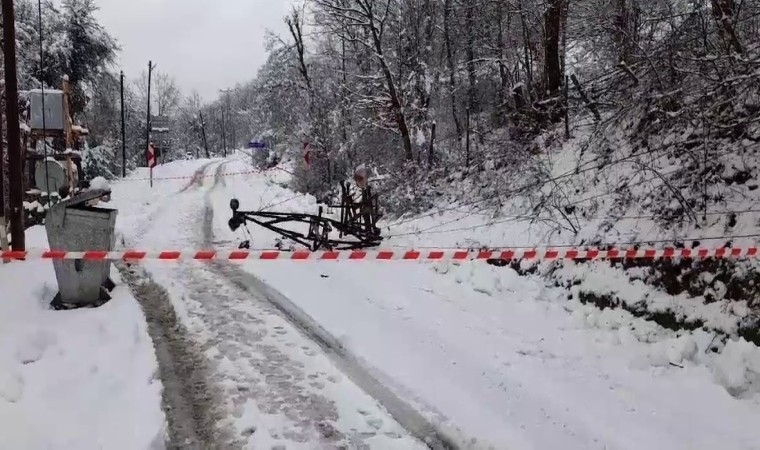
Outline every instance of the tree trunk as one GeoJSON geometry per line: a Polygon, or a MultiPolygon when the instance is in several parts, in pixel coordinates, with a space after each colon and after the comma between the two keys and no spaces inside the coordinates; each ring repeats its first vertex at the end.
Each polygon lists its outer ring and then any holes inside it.
{"type": "Polygon", "coordinates": [[[346,105],[345,94],[348,84],[347,80],[346,55],[345,40],[341,39],[341,57],[342,79],[342,85],[341,89],[343,96],[341,99],[342,127],[341,125],[343,143],[348,143],[348,128],[350,124],[351,118],[346,105]]]}
{"type": "Polygon", "coordinates": [[[435,140],[436,138],[436,122],[433,122],[431,126],[431,133],[428,151],[428,168],[432,168],[434,163],[435,140]]]}
{"type": "Polygon", "coordinates": [[[524,62],[528,85],[528,89],[529,95],[532,95],[533,86],[532,56],[530,42],[530,35],[525,15],[524,6],[522,0],[518,0],[518,8],[520,12],[521,22],[523,34],[524,48],[524,62]]]}
{"type": "Polygon", "coordinates": [[[300,16],[297,10],[294,9],[290,15],[286,19],[286,23],[293,38],[295,43],[295,50],[296,50],[299,63],[299,70],[311,96],[312,86],[305,59],[305,46],[303,38],[300,16]]]}
{"type": "Polygon", "coordinates": [[[467,69],[469,86],[468,93],[468,103],[470,114],[477,114],[480,112],[479,103],[477,96],[477,83],[475,61],[474,28],[474,18],[473,11],[476,5],[472,4],[465,5],[466,11],[466,35],[467,69]]]}
{"type": "Polygon", "coordinates": [[[498,60],[500,79],[499,96],[499,100],[502,104],[506,101],[507,95],[507,87],[509,82],[508,77],[508,73],[506,65],[504,61],[506,51],[505,40],[503,3],[499,1],[497,4],[497,9],[496,13],[497,15],[498,37],[497,47],[498,51],[498,60]]]}
{"type": "Polygon", "coordinates": [[[562,82],[562,75],[560,56],[560,45],[562,14],[564,0],[549,0],[547,9],[544,14],[545,34],[545,60],[544,71],[546,87],[546,91],[549,96],[554,96],[558,95],[562,82]]]}
{"type": "Polygon", "coordinates": [[[382,45],[378,29],[372,23],[371,31],[377,57],[381,66],[388,90],[391,104],[391,108],[401,136],[404,148],[404,156],[407,161],[413,161],[414,157],[407,120],[404,114],[401,101],[393,79],[392,73],[384,56],[382,45]]]}
{"type": "Polygon", "coordinates": [[[467,42],[466,47],[467,56],[468,90],[468,105],[470,117],[474,113],[476,117],[476,127],[479,144],[484,144],[484,136],[480,129],[480,119],[481,107],[478,94],[476,67],[474,19],[474,10],[479,5],[470,3],[466,7],[466,38],[467,42]]]}
{"type": "Polygon", "coordinates": [[[451,19],[451,0],[445,0],[444,5],[444,38],[446,50],[447,66],[449,74],[450,98],[452,106],[452,114],[455,126],[458,141],[461,142],[463,135],[463,127],[459,116],[458,105],[456,76],[453,51],[451,39],[451,27],[450,23],[451,19]]]}

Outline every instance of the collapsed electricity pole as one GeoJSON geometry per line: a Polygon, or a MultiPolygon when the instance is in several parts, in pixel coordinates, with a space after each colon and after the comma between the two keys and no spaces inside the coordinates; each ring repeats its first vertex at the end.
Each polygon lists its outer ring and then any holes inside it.
{"type": "Polygon", "coordinates": [[[16,43],[15,22],[13,0],[2,0],[4,52],[5,86],[6,98],[6,118],[8,149],[9,195],[11,238],[11,243],[13,251],[25,251],[24,215],[23,202],[23,176],[22,161],[23,157],[20,138],[16,52],[16,43]]]}

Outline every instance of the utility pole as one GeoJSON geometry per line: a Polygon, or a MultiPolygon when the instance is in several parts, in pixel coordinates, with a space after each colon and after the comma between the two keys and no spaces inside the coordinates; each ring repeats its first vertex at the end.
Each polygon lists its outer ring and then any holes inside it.
{"type": "Polygon", "coordinates": [[[226,137],[225,116],[224,112],[224,108],[221,108],[222,129],[223,145],[223,152],[225,159],[227,156],[226,137]]]}
{"type": "Polygon", "coordinates": [[[121,120],[122,154],[122,176],[126,178],[126,140],[125,117],[125,111],[124,88],[124,73],[125,72],[121,71],[120,76],[120,87],[121,109],[121,120]]]}
{"type": "Polygon", "coordinates": [[[13,0],[2,0],[4,50],[4,63],[6,87],[6,114],[8,149],[10,218],[12,247],[13,251],[25,251],[24,215],[23,202],[23,179],[22,160],[23,156],[20,139],[16,53],[15,19],[14,14],[13,0]]]}
{"type": "MultiPolygon", "coordinates": [[[[42,149],[45,156],[45,195],[47,195],[47,199],[48,205],[52,204],[52,199],[50,193],[50,176],[47,159],[47,125],[45,122],[45,116],[47,113],[45,109],[45,84],[44,69],[45,55],[43,51],[42,38],[42,0],[37,0],[37,24],[40,36],[40,83],[42,110],[42,149]]],[[[69,143],[67,140],[66,147],[68,147],[69,143]]],[[[69,118],[64,118],[65,122],[69,118]]],[[[68,117],[68,112],[65,113],[68,117]]],[[[67,95],[65,92],[64,97],[67,95]]]]}
{"type": "Polygon", "coordinates": [[[207,159],[210,159],[210,155],[207,140],[205,128],[205,122],[203,118],[202,112],[203,111],[199,110],[199,115],[201,123],[202,133],[205,150],[207,159]]]}
{"type": "Polygon", "coordinates": [[[38,21],[39,43],[40,71],[39,77],[41,85],[42,126],[42,135],[43,151],[45,159],[44,165],[45,169],[45,190],[46,192],[48,205],[52,204],[50,190],[49,169],[47,147],[47,141],[45,97],[44,74],[43,70],[44,66],[43,36],[42,19],[42,9],[41,0],[38,0],[38,21]]]}
{"type": "Polygon", "coordinates": [[[228,98],[228,118],[230,122],[231,134],[232,141],[231,148],[233,152],[237,150],[236,132],[236,128],[235,115],[232,113],[231,106],[229,103],[229,95],[228,98]]]}
{"type": "MultiPolygon", "coordinates": [[[[148,75],[147,98],[147,112],[146,143],[145,147],[146,157],[150,147],[151,121],[151,81],[152,71],[155,67],[151,61],[149,61],[148,68],[148,75]]],[[[150,173],[150,183],[151,189],[153,186],[153,171],[152,167],[149,167],[150,173]]]]}
{"type": "MultiPolygon", "coordinates": [[[[4,148],[2,136],[3,136],[2,125],[2,120],[0,120],[0,251],[8,251],[7,229],[6,225],[5,206],[4,159],[4,148]]],[[[0,114],[0,119],[2,118],[2,114],[0,114]]],[[[2,96],[4,96],[4,92],[2,92],[2,96]]],[[[10,262],[5,260],[2,262],[10,262]]]]}

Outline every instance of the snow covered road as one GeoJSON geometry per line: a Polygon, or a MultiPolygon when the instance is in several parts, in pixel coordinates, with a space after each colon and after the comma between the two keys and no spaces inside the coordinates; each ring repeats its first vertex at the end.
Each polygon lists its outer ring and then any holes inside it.
{"type": "MultiPolygon", "coordinates": [[[[217,425],[223,431],[214,435],[214,439],[228,439],[214,444],[254,448],[267,448],[287,444],[287,448],[313,449],[317,444],[331,448],[338,446],[411,449],[424,447],[407,433],[375,400],[366,394],[339,370],[314,342],[305,336],[253,289],[231,280],[223,267],[196,264],[171,266],[158,263],[145,265],[152,279],[166,288],[182,323],[195,338],[209,362],[209,384],[216,390],[222,419],[217,425]]],[[[219,183],[219,178],[198,177],[184,188],[164,197],[160,208],[146,208],[140,219],[138,211],[132,211],[128,222],[133,228],[120,227],[124,243],[130,245],[201,247],[209,238],[204,201],[207,194],[219,183]]],[[[222,162],[202,165],[199,170],[221,170],[222,162]]]]}
{"type": "MultiPolygon", "coordinates": [[[[311,320],[396,395],[406,400],[463,448],[623,448],[760,448],[760,402],[756,394],[737,400],[715,381],[714,374],[694,356],[708,347],[711,336],[705,333],[681,336],[619,311],[602,311],[567,299],[567,290],[546,287],[539,277],[521,277],[514,270],[478,264],[451,265],[347,263],[298,264],[280,261],[232,265],[189,263],[178,266],[157,262],[145,264],[152,277],[167,289],[180,318],[203,347],[212,367],[213,381],[220,386],[229,426],[239,441],[253,446],[282,442],[303,443],[311,439],[330,445],[360,440],[374,448],[402,448],[418,445],[380,406],[337,368],[308,334],[301,333],[266,297],[265,289],[250,286],[261,279],[311,320]]],[[[127,219],[117,224],[128,247],[155,249],[201,247],[203,243],[229,247],[241,238],[228,230],[230,197],[240,198],[244,210],[272,206],[279,211],[313,211],[313,198],[297,195],[281,186],[284,174],[276,172],[224,179],[201,178],[181,192],[181,184],[159,184],[152,194],[129,180],[115,186],[115,201],[127,219]],[[204,212],[207,204],[213,208],[212,216],[204,212]]],[[[218,171],[222,162],[180,162],[161,168],[168,173],[190,175],[197,170],[218,171]]],[[[266,230],[252,229],[254,247],[271,247],[276,237],[266,230]]],[[[246,170],[248,162],[233,158],[223,163],[226,171],[246,170]]]]}

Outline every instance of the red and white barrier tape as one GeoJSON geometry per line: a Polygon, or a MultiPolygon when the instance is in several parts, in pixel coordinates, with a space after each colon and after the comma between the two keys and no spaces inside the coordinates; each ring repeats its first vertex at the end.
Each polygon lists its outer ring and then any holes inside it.
{"type": "Polygon", "coordinates": [[[343,251],[317,251],[239,250],[179,251],[148,252],[144,251],[90,251],[82,252],[52,251],[0,252],[0,258],[14,260],[75,260],[104,261],[108,260],[135,261],[157,260],[168,261],[248,261],[259,260],[268,261],[279,260],[302,261],[417,261],[434,262],[438,261],[507,260],[587,260],[610,259],[670,259],[681,258],[690,259],[721,258],[728,259],[753,258],[758,256],[758,248],[753,247],[745,248],[709,248],[679,249],[671,248],[655,249],[651,248],[622,250],[618,249],[605,250],[589,249],[506,249],[481,251],[463,250],[365,250],[343,251]]]}
{"type": "MultiPolygon", "coordinates": [[[[245,175],[252,174],[258,174],[266,172],[266,170],[247,170],[249,171],[228,172],[224,172],[217,174],[213,173],[200,175],[176,176],[172,177],[154,177],[153,181],[182,180],[198,180],[208,178],[213,178],[217,176],[224,177],[245,175]]],[[[151,179],[148,177],[141,178],[128,178],[120,181],[126,182],[139,181],[146,181],[151,179]]]]}
{"type": "MultiPolygon", "coordinates": [[[[168,177],[154,177],[152,181],[183,180],[199,180],[207,178],[239,176],[244,175],[257,174],[261,174],[276,171],[281,171],[293,175],[293,173],[281,167],[274,167],[267,169],[255,169],[243,171],[231,172],[222,172],[218,174],[214,173],[205,173],[201,175],[194,174],[194,175],[168,177]]],[[[123,182],[144,181],[150,180],[149,176],[140,178],[126,178],[119,181],[123,182]]]]}

